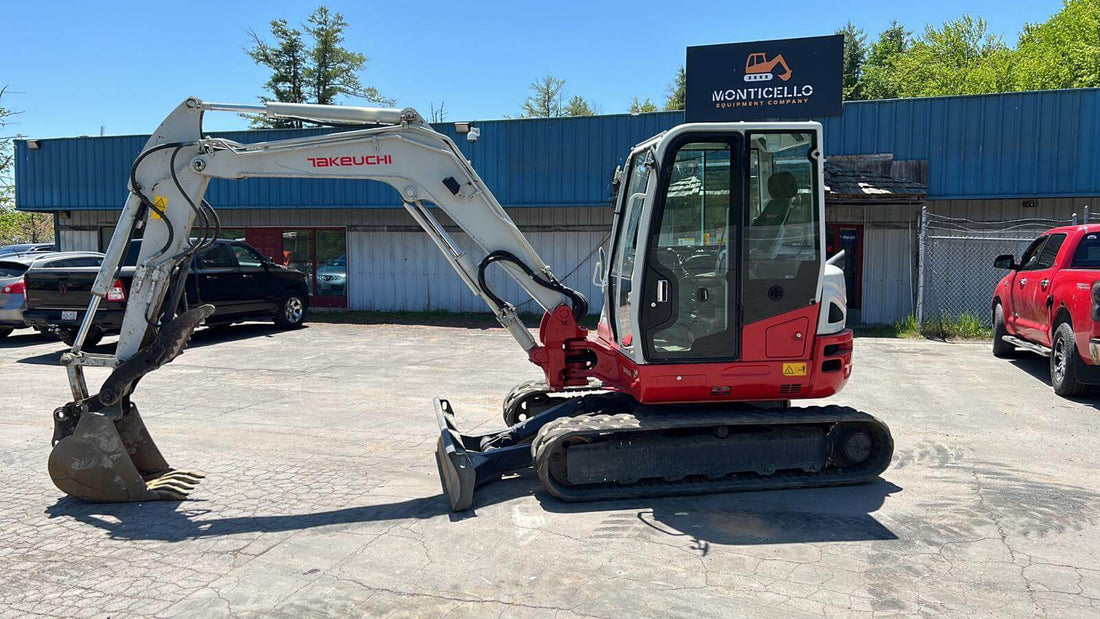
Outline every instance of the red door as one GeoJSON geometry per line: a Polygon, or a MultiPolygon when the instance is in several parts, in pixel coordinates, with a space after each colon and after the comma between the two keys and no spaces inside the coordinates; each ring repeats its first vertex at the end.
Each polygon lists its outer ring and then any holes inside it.
{"type": "Polygon", "coordinates": [[[248,228],[245,232],[245,241],[278,264],[297,269],[306,274],[311,297],[310,304],[319,307],[347,307],[346,231],[342,228],[248,228]]]}
{"type": "Polygon", "coordinates": [[[245,238],[246,242],[254,247],[258,250],[265,256],[270,258],[278,264],[283,264],[282,235],[281,229],[277,228],[247,228],[245,238]]]}

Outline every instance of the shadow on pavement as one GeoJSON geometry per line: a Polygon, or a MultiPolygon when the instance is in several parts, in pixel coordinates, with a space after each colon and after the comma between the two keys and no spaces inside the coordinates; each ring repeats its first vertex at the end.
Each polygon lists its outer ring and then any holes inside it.
{"type": "MultiPolygon", "coordinates": [[[[1010,363],[1047,387],[1052,389],[1050,379],[1050,363],[1048,358],[1035,355],[1021,355],[1020,357],[1009,359],[1010,363]]],[[[1091,405],[1095,408],[1100,409],[1100,400],[1096,395],[1098,391],[1096,387],[1092,387],[1088,395],[1077,397],[1064,398],[1070,401],[1091,405]]]]}
{"type": "Polygon", "coordinates": [[[641,525],[673,537],[683,537],[692,547],[705,553],[709,544],[744,545],[897,539],[896,535],[870,515],[882,506],[886,497],[902,489],[882,479],[857,486],[795,490],[765,491],[640,500],[579,503],[563,503],[540,488],[533,472],[527,471],[514,478],[482,488],[472,510],[458,514],[450,513],[448,501],[441,495],[388,503],[312,513],[205,519],[212,512],[199,501],[104,504],[92,504],[66,496],[45,510],[50,518],[67,517],[105,530],[114,539],[176,541],[254,532],[294,531],[324,526],[447,516],[453,521],[476,517],[476,509],[534,493],[547,512],[564,514],[614,512],[611,524],[597,527],[596,536],[605,538],[627,533],[623,529],[641,525]]]}
{"type": "Polygon", "coordinates": [[[886,497],[902,490],[894,484],[879,478],[866,484],[842,487],[762,491],[581,504],[561,502],[547,495],[540,498],[546,511],[559,513],[634,510],[636,519],[660,533],[691,540],[694,547],[704,550],[706,544],[745,545],[881,540],[895,540],[897,536],[870,515],[884,505],[886,497]]]}
{"type": "MultiPolygon", "coordinates": [[[[272,324],[262,323],[247,323],[228,327],[204,328],[197,329],[188,344],[188,348],[199,348],[215,344],[227,343],[259,337],[273,337],[282,331],[272,324]]],[[[70,348],[58,340],[51,340],[58,350],[19,359],[16,363],[42,365],[60,365],[60,356],[70,348]]],[[[32,335],[24,336],[13,336],[0,340],[0,347],[7,348],[52,342],[43,336],[32,335]],[[9,344],[7,341],[20,338],[20,341],[9,344]]],[[[86,349],[89,353],[113,354],[116,342],[113,335],[108,341],[86,349]]]]}
{"type": "Polygon", "coordinates": [[[21,329],[14,332],[6,337],[0,339],[0,349],[13,348],[19,348],[27,346],[39,345],[52,342],[60,344],[58,340],[54,337],[39,334],[39,333],[30,329],[21,329]]]}
{"type": "MultiPolygon", "coordinates": [[[[223,327],[203,327],[196,330],[189,341],[188,348],[199,348],[215,344],[227,343],[261,337],[275,337],[283,331],[271,323],[258,323],[246,323],[223,327]]],[[[309,329],[308,323],[301,329],[309,329]]]]}

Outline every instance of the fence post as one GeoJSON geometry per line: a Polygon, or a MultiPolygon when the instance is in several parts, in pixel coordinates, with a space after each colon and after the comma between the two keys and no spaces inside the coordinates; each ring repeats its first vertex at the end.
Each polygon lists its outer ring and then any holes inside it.
{"type": "Polygon", "coordinates": [[[1077,225],[1078,223],[1078,215],[1075,211],[1071,216],[1071,225],[1077,225]]]}
{"type": "Polygon", "coordinates": [[[923,205],[921,213],[921,222],[919,235],[918,254],[918,285],[916,309],[916,315],[918,326],[923,327],[925,287],[925,274],[927,257],[926,254],[926,242],[928,230],[928,217],[927,206],[923,205]]]}
{"type": "Polygon", "coordinates": [[[1089,205],[1085,204],[1087,205],[1084,205],[1083,214],[1083,223],[1088,225],[1090,217],[1089,210],[1089,205]]]}

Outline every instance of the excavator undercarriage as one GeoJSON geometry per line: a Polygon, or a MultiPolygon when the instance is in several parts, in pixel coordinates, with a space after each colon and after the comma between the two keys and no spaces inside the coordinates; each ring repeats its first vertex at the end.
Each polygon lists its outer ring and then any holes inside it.
{"type": "Polygon", "coordinates": [[[435,399],[436,414],[442,429],[436,456],[443,488],[455,512],[471,508],[474,489],[511,472],[533,466],[547,491],[565,501],[624,499],[748,490],[800,488],[854,484],[872,480],[888,467],[894,446],[887,426],[872,416],[847,407],[821,406],[795,409],[744,404],[647,406],[622,393],[582,395],[562,402],[547,411],[500,432],[480,435],[464,435],[458,430],[453,409],[447,400],[435,399]]]}
{"type": "Polygon", "coordinates": [[[859,483],[874,478],[888,467],[894,446],[887,426],[868,414],[834,404],[794,409],[791,400],[829,397],[843,388],[852,371],[852,332],[845,327],[844,273],[824,259],[821,127],[816,123],[684,124],[636,145],[614,180],[617,198],[607,255],[601,250],[596,279],[603,294],[603,314],[596,332],[578,326],[588,312],[588,299],[556,278],[450,138],[433,129],[413,110],[269,103],[259,106],[207,103],[191,97],[157,128],[130,171],[130,192],[92,290],[93,297],[71,351],[62,356],[74,399],[54,412],[55,432],[48,470],[59,490],[91,502],[185,499],[204,475],[174,469],[163,459],[130,398],[140,379],[181,355],[192,332],[216,310],[208,305],[188,309],[182,296],[192,258],[209,247],[221,224],[204,196],[209,180],[274,177],[363,179],[388,183],[469,289],[482,299],[545,377],[517,385],[503,402],[504,430],[477,435],[461,433],[449,401],[434,401],[440,431],[435,456],[444,493],[454,511],[471,508],[477,487],[531,466],[550,493],[566,502],[859,483]],[[227,111],[334,124],[343,131],[250,144],[202,135],[201,118],[206,111],[227,111]],[[115,355],[90,354],[81,350],[99,304],[113,284],[124,250],[138,228],[144,233],[115,355]],[[493,266],[511,276],[545,312],[536,338],[516,316],[516,307],[495,292],[486,271],[493,266]],[[84,374],[86,366],[112,370],[97,394],[89,394],[84,374]],[[433,210],[466,233],[472,247],[459,247],[433,210]]]}

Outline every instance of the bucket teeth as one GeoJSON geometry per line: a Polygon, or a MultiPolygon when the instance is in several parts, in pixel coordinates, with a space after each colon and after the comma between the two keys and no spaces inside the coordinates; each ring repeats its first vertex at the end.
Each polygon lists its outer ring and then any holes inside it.
{"type": "Polygon", "coordinates": [[[157,498],[176,499],[181,500],[185,499],[201,480],[203,475],[184,471],[172,471],[161,476],[146,481],[146,487],[148,491],[161,495],[157,498]]]}

